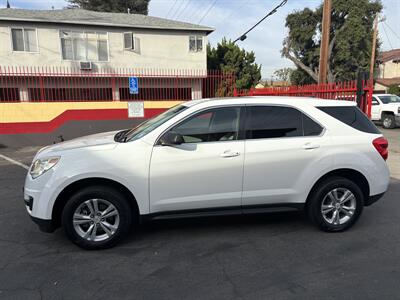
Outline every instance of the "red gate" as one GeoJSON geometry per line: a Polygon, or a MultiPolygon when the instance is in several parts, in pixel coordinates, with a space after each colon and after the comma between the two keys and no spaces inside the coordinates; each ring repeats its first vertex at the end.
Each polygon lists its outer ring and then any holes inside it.
{"type": "MultiPolygon", "coordinates": [[[[249,90],[235,90],[235,96],[301,96],[325,99],[343,100],[350,101],[357,101],[357,81],[350,81],[346,82],[321,84],[315,84],[299,86],[276,87],[258,88],[253,88],[249,90]]],[[[373,90],[373,82],[370,80],[365,80],[359,83],[360,93],[360,100],[358,101],[358,105],[362,110],[365,113],[370,117],[371,115],[371,106],[373,90]]]]}

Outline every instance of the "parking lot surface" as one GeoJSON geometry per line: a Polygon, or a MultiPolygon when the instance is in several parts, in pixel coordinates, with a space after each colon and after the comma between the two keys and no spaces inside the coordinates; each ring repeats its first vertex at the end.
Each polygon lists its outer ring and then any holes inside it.
{"type": "MultiPolygon", "coordinates": [[[[302,213],[280,213],[253,216],[161,221],[143,225],[134,232],[122,243],[115,248],[103,251],[84,251],[70,243],[65,237],[61,229],[51,234],[42,233],[28,217],[22,199],[22,189],[26,172],[24,168],[0,157],[0,299],[266,299],[400,299],[399,285],[400,281],[400,153],[400,129],[383,132],[390,142],[390,157],[388,161],[392,176],[390,187],[383,199],[364,210],[363,215],[355,226],[347,232],[330,234],[322,232],[311,225],[302,213]]],[[[0,153],[18,162],[29,165],[38,147],[2,148],[0,153]]]]}

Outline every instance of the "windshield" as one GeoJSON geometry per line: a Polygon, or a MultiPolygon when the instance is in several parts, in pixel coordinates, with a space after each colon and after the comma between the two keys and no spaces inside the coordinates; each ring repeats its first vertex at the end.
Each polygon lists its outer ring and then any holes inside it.
{"type": "Polygon", "coordinates": [[[182,105],[177,105],[155,117],[146,121],[138,126],[126,132],[123,136],[123,141],[129,141],[136,140],[144,136],[158,127],[178,114],[189,107],[182,105]]]}
{"type": "Polygon", "coordinates": [[[384,104],[395,103],[400,103],[400,97],[395,95],[390,95],[386,96],[379,96],[379,98],[384,104]]]}

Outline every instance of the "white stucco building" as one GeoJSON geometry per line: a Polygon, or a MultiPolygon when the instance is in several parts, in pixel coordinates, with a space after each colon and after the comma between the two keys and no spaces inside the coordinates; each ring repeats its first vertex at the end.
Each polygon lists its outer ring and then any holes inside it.
{"type": "MultiPolygon", "coordinates": [[[[214,30],[208,27],[165,19],[135,14],[105,13],[75,9],[49,10],[0,9],[0,74],[9,68],[33,70],[45,68],[49,76],[57,70],[78,70],[85,73],[89,77],[93,74],[104,72],[121,72],[121,68],[129,68],[140,75],[141,73],[153,76],[163,74],[194,74],[198,77],[207,74],[207,58],[206,54],[207,36],[214,30]]],[[[28,89],[40,85],[35,79],[22,86],[15,87],[21,101],[30,101],[34,93],[28,89]]],[[[75,87],[55,80],[42,80],[41,87],[46,93],[53,93],[55,83],[58,91],[75,87]]],[[[183,88],[191,90],[191,98],[201,98],[201,82],[191,79],[183,83],[183,88]]],[[[171,80],[160,77],[160,80],[151,82],[143,79],[141,87],[156,88],[172,88],[171,80]]],[[[119,81],[111,87],[113,100],[120,100],[121,94],[119,81]]],[[[93,83],[88,83],[89,89],[93,83]]],[[[122,85],[127,88],[124,81],[122,85]]],[[[84,84],[79,80],[80,85],[84,84]]]]}
{"type": "Polygon", "coordinates": [[[374,88],[375,92],[387,92],[389,87],[395,85],[400,86],[400,49],[393,49],[393,50],[381,52],[378,58],[379,68],[378,76],[376,79],[376,83],[374,88]]]}

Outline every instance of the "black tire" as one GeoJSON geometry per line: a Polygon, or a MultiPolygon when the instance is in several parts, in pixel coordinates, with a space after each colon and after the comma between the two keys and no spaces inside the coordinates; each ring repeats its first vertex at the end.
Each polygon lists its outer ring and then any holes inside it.
{"type": "MultiPolygon", "coordinates": [[[[92,186],[81,189],[77,192],[69,199],[64,208],[62,214],[62,225],[68,238],[74,243],[80,247],[89,250],[93,250],[109,248],[114,246],[130,231],[132,222],[132,210],[127,200],[122,193],[110,187],[98,186],[92,186]],[[91,199],[102,199],[112,204],[118,213],[118,225],[116,230],[114,230],[112,235],[105,238],[105,240],[97,241],[86,239],[79,234],[78,233],[74,226],[73,219],[75,211],[86,201],[91,199]]],[[[98,232],[105,234],[107,233],[98,225],[97,233],[98,232]]],[[[94,222],[89,223],[94,225],[94,222]]]]}
{"type": "Polygon", "coordinates": [[[395,128],[395,119],[394,115],[390,114],[384,114],[382,117],[382,126],[386,129],[391,129],[395,128]]]}
{"type": "MultiPolygon", "coordinates": [[[[338,232],[346,230],[353,226],[360,216],[364,206],[364,195],[358,185],[349,179],[335,176],[336,177],[330,177],[318,184],[318,186],[314,187],[307,202],[306,209],[310,220],[323,231],[332,232],[338,232]],[[336,189],[341,190],[349,190],[353,195],[355,199],[355,209],[351,217],[343,224],[333,224],[328,222],[324,217],[322,211],[322,202],[328,197],[328,193],[336,189]]],[[[343,216],[343,212],[339,213],[343,216]]]]}

